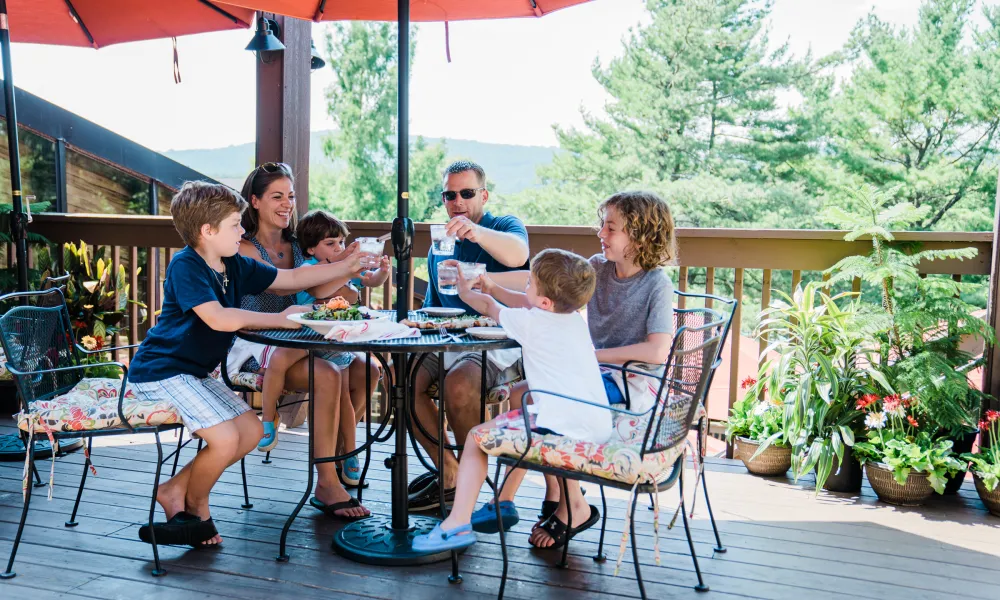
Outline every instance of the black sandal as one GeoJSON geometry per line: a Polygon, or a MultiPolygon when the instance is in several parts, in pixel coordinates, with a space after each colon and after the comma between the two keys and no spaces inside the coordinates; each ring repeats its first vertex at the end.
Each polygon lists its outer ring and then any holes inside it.
{"type": "MultiPolygon", "coordinates": [[[[560,501],[543,500],[542,504],[541,511],[537,516],[539,520],[532,529],[534,529],[541,525],[546,520],[554,514],[558,507],[560,501]]],[[[581,489],[581,494],[586,497],[586,489],[581,489]]]]}
{"type": "Polygon", "coordinates": [[[310,500],[310,505],[319,510],[329,517],[336,519],[348,521],[355,521],[367,518],[371,516],[370,514],[359,516],[352,516],[339,514],[335,511],[353,508],[364,507],[357,499],[353,497],[346,501],[327,505],[314,496],[310,500]]]}
{"type": "MultiPolygon", "coordinates": [[[[218,546],[215,544],[203,544],[216,536],[218,532],[211,517],[205,520],[185,511],[181,511],[166,522],[154,523],[153,526],[157,544],[170,545],[190,545],[193,549],[218,546]]],[[[152,545],[153,541],[149,525],[145,525],[139,528],[139,537],[141,541],[152,545]]]]}
{"type": "Polygon", "coordinates": [[[535,529],[541,529],[547,533],[554,543],[550,546],[538,546],[532,543],[532,546],[539,549],[560,549],[570,540],[580,533],[594,526],[600,519],[600,512],[595,506],[590,505],[591,513],[589,518],[583,523],[575,528],[570,529],[557,517],[553,514],[535,529]]]}

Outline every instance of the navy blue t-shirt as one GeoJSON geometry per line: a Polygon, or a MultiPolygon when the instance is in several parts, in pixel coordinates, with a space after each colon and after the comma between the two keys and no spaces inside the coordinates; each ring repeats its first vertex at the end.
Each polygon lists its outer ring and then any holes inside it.
{"type": "MultiPolygon", "coordinates": [[[[486,265],[487,272],[503,272],[528,269],[528,262],[521,266],[509,267],[496,260],[478,244],[465,240],[456,242],[454,253],[450,256],[433,254],[433,249],[429,250],[428,259],[429,281],[423,307],[438,307],[461,308],[472,314],[478,314],[456,295],[446,295],[438,293],[437,266],[443,260],[457,260],[461,262],[482,263],[486,265]]],[[[510,215],[495,217],[486,211],[478,224],[484,228],[520,236],[528,245],[528,233],[522,221],[516,217],[510,215]]]]}
{"type": "Polygon", "coordinates": [[[236,333],[216,331],[199,318],[193,308],[208,302],[217,301],[224,307],[239,307],[242,296],[262,293],[272,284],[278,273],[273,266],[239,255],[223,258],[228,283],[223,291],[223,275],[215,272],[198,253],[188,246],[174,255],[168,266],[164,283],[164,295],[161,314],[157,323],[148,333],[132,361],[129,370],[129,380],[140,383],[158,381],[185,373],[203,379],[220,364],[233,342],[236,333]]]}

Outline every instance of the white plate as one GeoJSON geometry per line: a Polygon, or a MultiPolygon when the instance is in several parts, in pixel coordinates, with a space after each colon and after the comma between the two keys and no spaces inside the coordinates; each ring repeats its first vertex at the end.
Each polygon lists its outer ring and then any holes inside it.
{"type": "Polygon", "coordinates": [[[508,337],[503,328],[499,327],[473,327],[465,329],[465,332],[471,336],[483,339],[491,339],[496,340],[507,339],[508,337]]]}
{"type": "MultiPolygon", "coordinates": [[[[362,320],[341,321],[317,320],[304,319],[303,313],[295,313],[287,316],[289,320],[299,323],[312,329],[321,335],[325,336],[333,327],[343,325],[359,325],[366,322],[362,320]]],[[[382,320],[389,318],[375,313],[372,319],[368,319],[367,321],[382,320]]]]}
{"type": "Polygon", "coordinates": [[[437,307],[428,307],[417,310],[431,317],[446,317],[457,316],[465,314],[466,310],[459,308],[437,307]]]}

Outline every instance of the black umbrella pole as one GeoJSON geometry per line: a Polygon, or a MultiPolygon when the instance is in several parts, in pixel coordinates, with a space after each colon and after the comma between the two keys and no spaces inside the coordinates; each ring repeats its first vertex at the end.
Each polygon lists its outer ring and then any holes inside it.
{"type": "Polygon", "coordinates": [[[26,216],[23,210],[17,121],[10,51],[10,41],[6,0],[0,0],[0,52],[2,52],[2,61],[4,80],[4,89],[12,198],[11,229],[10,233],[15,245],[18,283],[18,291],[27,291],[27,241],[26,216]]]}
{"type": "Polygon", "coordinates": [[[397,261],[397,277],[396,284],[397,300],[396,304],[397,320],[402,320],[408,316],[409,283],[411,264],[411,253],[413,237],[413,224],[408,215],[408,111],[409,55],[409,33],[410,21],[409,0],[398,0],[398,93],[397,97],[398,113],[397,129],[398,133],[397,148],[397,217],[394,221],[392,229],[392,238],[395,257],[397,261]]]}

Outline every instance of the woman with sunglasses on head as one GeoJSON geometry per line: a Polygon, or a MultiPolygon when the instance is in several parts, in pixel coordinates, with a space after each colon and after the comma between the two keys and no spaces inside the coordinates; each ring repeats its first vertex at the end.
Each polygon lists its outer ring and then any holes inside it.
{"type": "MultiPolygon", "coordinates": [[[[297,222],[293,173],[285,163],[263,163],[246,178],[242,192],[249,205],[243,216],[242,224],[246,232],[240,246],[239,254],[283,269],[300,267],[306,260],[294,234],[297,222]]],[[[352,396],[364,407],[365,377],[362,368],[360,382],[347,382],[347,370],[354,357],[350,352],[324,354],[325,360],[314,361],[316,420],[313,426],[315,436],[314,447],[317,456],[331,456],[355,447],[356,418],[357,410],[351,403],[352,396]],[[345,383],[349,383],[351,394],[341,393],[345,383]]],[[[242,372],[261,373],[268,368],[279,368],[285,371],[285,389],[304,390],[308,388],[308,360],[301,356],[301,351],[273,348],[238,340],[229,357],[242,372]]],[[[312,505],[330,516],[350,520],[366,517],[371,513],[346,491],[332,463],[317,464],[318,483],[312,505]]],[[[302,290],[287,290],[287,294],[269,293],[243,297],[243,308],[263,312],[280,312],[295,303],[295,294],[302,290]]],[[[337,291],[332,283],[308,290],[313,297],[324,298],[332,295],[337,291]]],[[[276,420],[265,430],[265,435],[276,435],[276,420]]],[[[378,381],[379,372],[373,372],[373,380],[378,381]]]]}

